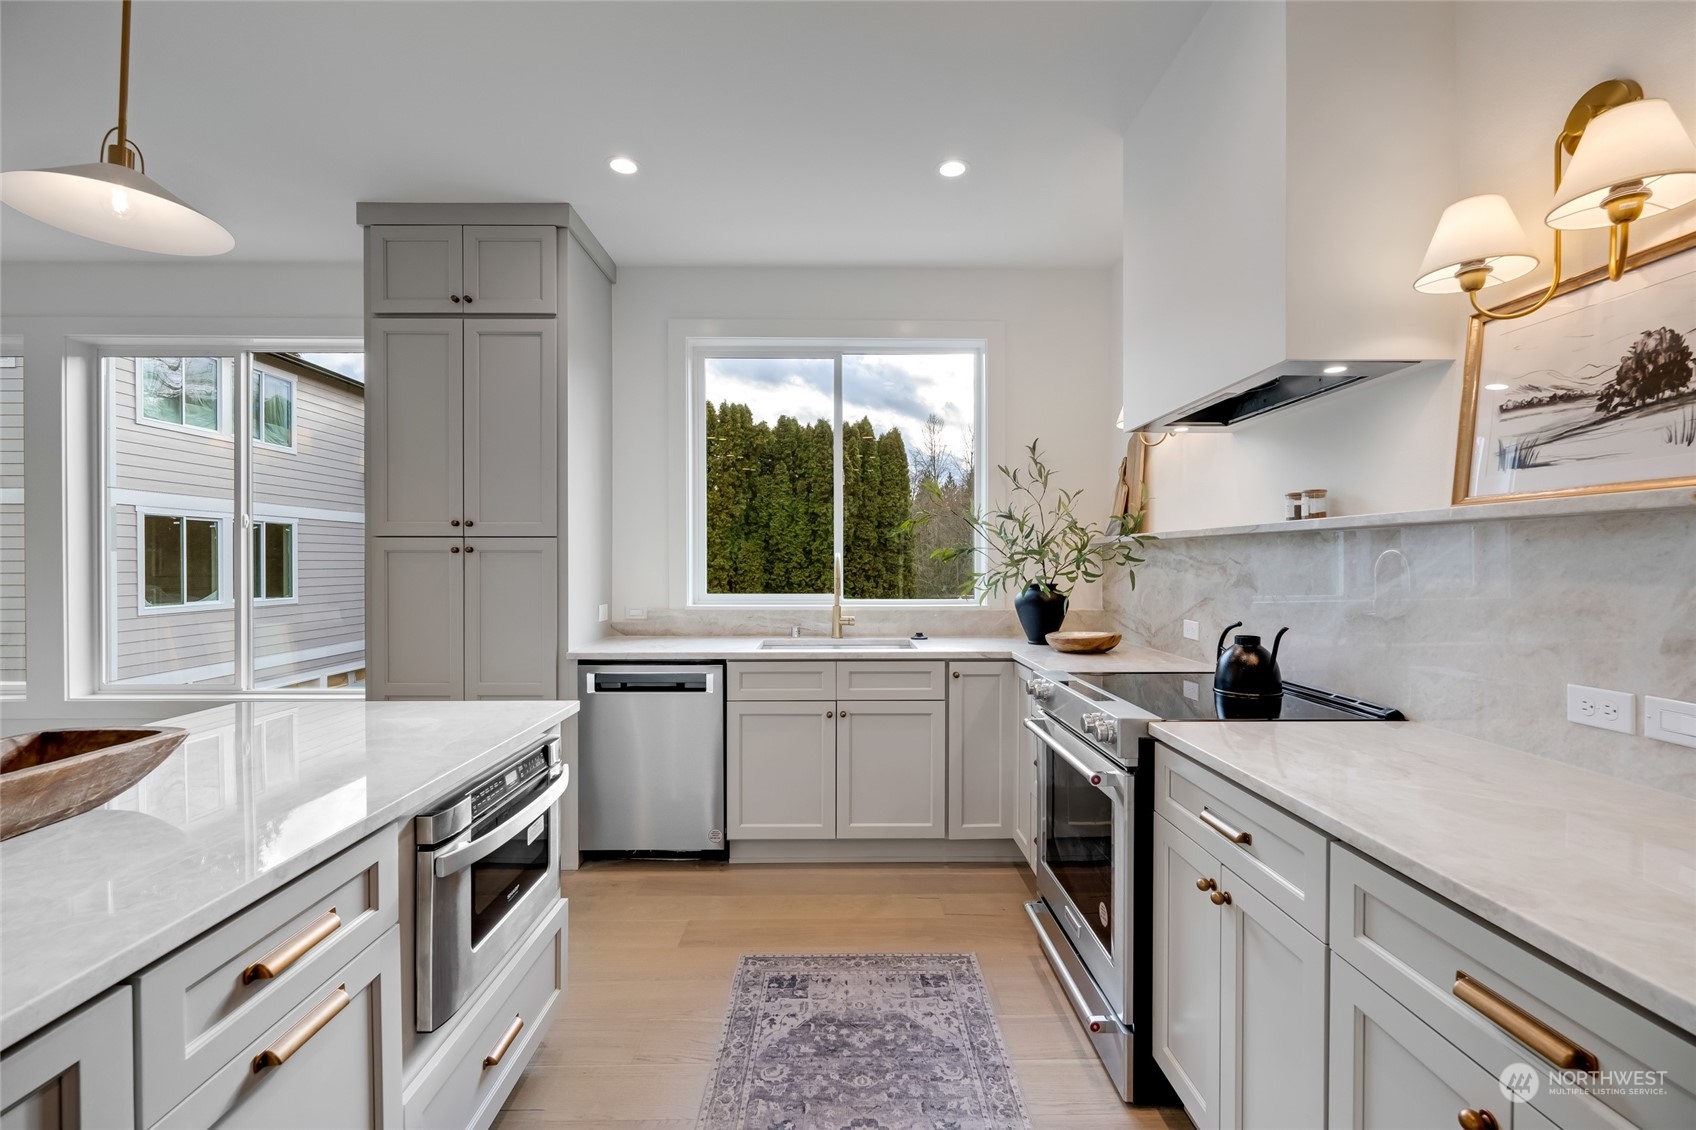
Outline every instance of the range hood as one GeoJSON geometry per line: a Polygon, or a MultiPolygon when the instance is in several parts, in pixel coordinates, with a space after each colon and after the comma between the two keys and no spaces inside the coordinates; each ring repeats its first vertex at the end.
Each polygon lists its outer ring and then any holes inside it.
{"type": "Polygon", "coordinates": [[[1264,369],[1247,378],[1131,430],[1168,431],[1175,429],[1224,429],[1264,415],[1364,381],[1402,371],[1426,363],[1418,360],[1358,361],[1347,362],[1287,360],[1264,369]]]}

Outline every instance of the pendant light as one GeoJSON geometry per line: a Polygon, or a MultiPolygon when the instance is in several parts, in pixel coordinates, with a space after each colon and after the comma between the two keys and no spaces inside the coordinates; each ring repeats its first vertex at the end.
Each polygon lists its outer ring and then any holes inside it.
{"type": "Polygon", "coordinates": [[[188,205],[145,174],[145,157],[128,135],[127,125],[131,0],[123,0],[118,122],[102,141],[102,160],[92,163],[37,170],[17,170],[0,173],[0,201],[27,215],[58,228],[99,241],[143,251],[184,256],[220,255],[234,248],[234,239],[224,227],[188,205]]]}

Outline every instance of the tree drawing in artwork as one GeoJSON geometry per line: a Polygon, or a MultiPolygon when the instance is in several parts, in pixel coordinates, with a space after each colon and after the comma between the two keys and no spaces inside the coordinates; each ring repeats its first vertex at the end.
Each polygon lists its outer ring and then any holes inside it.
{"type": "Polygon", "coordinates": [[[1691,347],[1682,335],[1667,326],[1642,333],[1621,359],[1614,378],[1597,393],[1596,411],[1608,415],[1641,407],[1689,390],[1696,373],[1691,347]]]}

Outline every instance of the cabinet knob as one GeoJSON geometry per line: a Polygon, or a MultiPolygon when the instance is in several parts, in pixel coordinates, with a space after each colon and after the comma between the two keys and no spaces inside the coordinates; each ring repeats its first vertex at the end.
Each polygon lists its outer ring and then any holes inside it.
{"type": "Polygon", "coordinates": [[[1209,878],[1202,878],[1197,880],[1196,885],[1197,889],[1202,892],[1209,892],[1217,889],[1217,885],[1216,880],[1209,878]]]}
{"type": "Polygon", "coordinates": [[[468,554],[476,552],[473,546],[466,546],[464,551],[468,554]]]}
{"type": "Polygon", "coordinates": [[[463,301],[467,306],[473,302],[473,298],[468,294],[463,297],[463,301]]]}
{"type": "Polygon", "coordinates": [[[458,304],[461,300],[460,296],[456,294],[450,296],[450,300],[454,303],[458,304]]]}
{"type": "Polygon", "coordinates": [[[840,713],[840,717],[845,718],[849,716],[849,712],[843,709],[840,713]]]}
{"type": "Polygon", "coordinates": [[[1232,901],[1232,897],[1228,891],[1214,890],[1209,896],[1211,902],[1215,905],[1230,905],[1232,901]]]}
{"type": "Polygon", "coordinates": [[[459,546],[451,546],[450,549],[450,553],[457,554],[461,551],[459,546]]]}
{"type": "Polygon", "coordinates": [[[462,524],[459,519],[452,519],[449,524],[453,527],[458,527],[462,524]]]}
{"type": "Polygon", "coordinates": [[[957,679],[961,678],[961,672],[957,671],[952,671],[952,678],[957,679]]]}
{"type": "Polygon", "coordinates": [[[466,528],[470,528],[474,526],[474,520],[466,519],[464,523],[466,528]]]}
{"type": "Polygon", "coordinates": [[[827,710],[825,717],[829,719],[834,717],[834,711],[827,710]]]}
{"type": "Polygon", "coordinates": [[[1462,1109],[1458,1115],[1458,1122],[1462,1130],[1499,1130],[1499,1123],[1495,1116],[1487,1109],[1476,1110],[1468,1109],[1462,1109]]]}

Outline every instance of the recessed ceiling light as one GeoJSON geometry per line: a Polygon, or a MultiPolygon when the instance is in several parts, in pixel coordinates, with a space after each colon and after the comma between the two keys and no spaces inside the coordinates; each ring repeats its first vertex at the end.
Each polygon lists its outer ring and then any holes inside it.
{"type": "Polygon", "coordinates": [[[946,178],[955,178],[961,176],[969,169],[964,161],[957,159],[949,159],[941,163],[938,167],[939,174],[946,178]]]}
{"type": "Polygon", "coordinates": [[[611,159],[608,164],[612,171],[624,175],[634,175],[638,170],[637,162],[627,157],[619,156],[611,159]]]}
{"type": "Polygon", "coordinates": [[[1485,390],[1496,392],[1507,391],[1510,386],[1505,383],[1491,383],[1484,385],[1485,390]]]}
{"type": "Polygon", "coordinates": [[[1322,371],[1324,375],[1334,375],[1343,373],[1347,371],[1349,366],[1338,364],[1325,367],[1322,371]]]}

